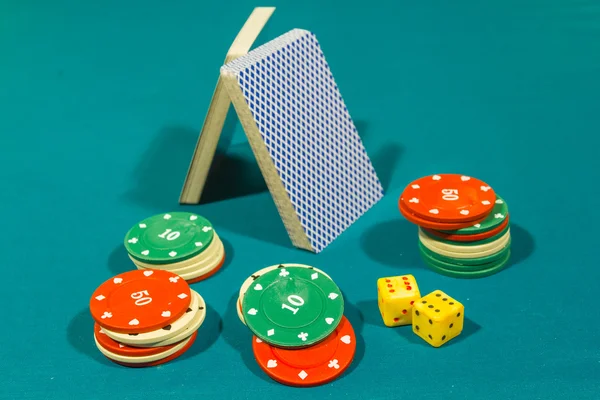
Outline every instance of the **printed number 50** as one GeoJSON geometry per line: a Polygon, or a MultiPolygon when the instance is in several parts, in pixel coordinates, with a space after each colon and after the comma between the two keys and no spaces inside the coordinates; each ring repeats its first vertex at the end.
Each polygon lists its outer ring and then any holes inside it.
{"type": "Polygon", "coordinates": [[[143,290],[145,291],[136,292],[131,294],[131,298],[135,300],[135,305],[140,306],[142,306],[150,303],[152,300],[147,290],[143,290]],[[148,296],[149,297],[144,297],[144,296],[148,296]]]}
{"type": "Polygon", "coordinates": [[[442,194],[443,194],[442,198],[443,200],[452,201],[458,200],[459,198],[457,189],[442,189],[442,194]]]}

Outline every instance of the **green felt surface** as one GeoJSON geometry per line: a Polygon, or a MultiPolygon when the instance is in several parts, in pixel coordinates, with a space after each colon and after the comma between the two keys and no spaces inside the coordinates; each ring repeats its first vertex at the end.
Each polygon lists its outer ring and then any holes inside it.
{"type": "Polygon", "coordinates": [[[593,0],[423,1],[274,1],[268,5],[245,1],[142,1],[6,0],[0,3],[0,180],[2,184],[2,327],[0,335],[0,399],[307,399],[558,399],[597,400],[600,392],[600,364],[597,247],[600,122],[600,6],[593,0]],[[210,176],[205,205],[180,207],[177,199],[225,52],[254,5],[278,6],[260,44],[296,27],[315,32],[387,193],[386,197],[320,255],[293,249],[238,123],[229,120],[220,151],[220,168],[210,176]],[[208,217],[223,241],[228,255],[224,268],[210,279],[193,285],[207,301],[208,315],[194,346],[183,358],[157,369],[131,370],[109,363],[95,348],[88,300],[97,285],[115,274],[134,268],[123,247],[123,237],[134,222],[164,211],[193,211],[208,217]],[[345,294],[346,314],[358,335],[356,360],[341,380],[308,390],[285,387],[269,380],[253,360],[250,331],[238,321],[235,306],[240,285],[251,272],[276,263],[309,263],[329,273],[345,294]],[[510,266],[499,274],[480,280],[455,280],[430,271],[419,258],[416,228],[401,218],[396,204],[403,186],[420,176],[447,172],[468,174],[486,180],[511,206],[512,252],[510,266]],[[443,348],[432,348],[406,328],[384,328],[377,306],[376,278],[413,273],[424,295],[438,288],[464,303],[466,319],[464,333],[443,348]]]}

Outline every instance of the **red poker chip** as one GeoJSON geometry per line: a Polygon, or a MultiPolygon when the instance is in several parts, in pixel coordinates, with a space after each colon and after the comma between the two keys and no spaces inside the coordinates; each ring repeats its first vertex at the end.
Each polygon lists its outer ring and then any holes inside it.
{"type": "Polygon", "coordinates": [[[137,368],[150,367],[161,365],[169,362],[179,357],[185,353],[192,346],[196,339],[198,333],[194,332],[191,336],[189,341],[182,349],[175,353],[163,359],[158,360],[153,362],[143,363],[130,363],[122,362],[110,359],[109,357],[104,356],[114,363],[124,366],[133,368],[137,368]]]}
{"type": "Polygon", "coordinates": [[[435,230],[427,228],[422,228],[425,232],[433,236],[450,241],[459,242],[471,242],[478,241],[490,238],[498,234],[504,230],[507,226],[509,222],[509,216],[507,213],[505,220],[499,225],[490,231],[467,235],[453,234],[442,232],[435,230]]]}
{"type": "Polygon", "coordinates": [[[191,298],[189,285],[185,280],[173,273],[163,270],[134,270],[113,277],[98,287],[90,299],[90,310],[93,318],[100,326],[115,332],[124,333],[143,333],[152,331],[168,325],[183,315],[190,305],[191,298]]]}
{"type": "Polygon", "coordinates": [[[408,221],[413,223],[419,226],[424,228],[428,228],[438,230],[456,230],[468,227],[481,222],[487,217],[484,216],[479,219],[474,221],[470,221],[459,223],[447,223],[437,222],[429,220],[424,219],[418,216],[413,214],[409,211],[401,200],[399,202],[399,208],[401,213],[408,221]]]}
{"type": "Polygon", "coordinates": [[[168,351],[170,349],[178,345],[178,342],[172,345],[157,347],[132,347],[128,345],[122,344],[114,340],[102,332],[102,327],[96,323],[94,326],[94,333],[97,340],[101,346],[112,353],[129,357],[137,357],[148,356],[157,354],[168,351]]]}
{"type": "Polygon", "coordinates": [[[356,349],[356,337],[353,329],[348,319],[344,316],[335,331],[323,341],[313,346],[300,349],[287,349],[274,347],[254,336],[253,341],[253,349],[254,355],[259,365],[268,376],[281,383],[292,386],[315,386],[330,382],[342,375],[352,362],[356,349]]]}
{"type": "Polygon", "coordinates": [[[484,182],[475,178],[458,174],[440,174],[421,178],[414,181],[406,187],[401,196],[401,201],[407,209],[413,214],[427,220],[446,223],[455,223],[476,220],[489,214],[493,208],[496,198],[494,190],[484,182]]]}

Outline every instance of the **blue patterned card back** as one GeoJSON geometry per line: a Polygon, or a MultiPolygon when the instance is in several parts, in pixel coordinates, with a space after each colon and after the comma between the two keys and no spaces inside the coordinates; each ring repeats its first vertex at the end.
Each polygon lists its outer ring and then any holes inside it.
{"type": "Polygon", "coordinates": [[[238,83],[271,158],[313,250],[318,253],[382,198],[383,189],[338,89],[315,35],[305,30],[295,29],[235,60],[222,67],[221,72],[235,75],[238,83]]]}

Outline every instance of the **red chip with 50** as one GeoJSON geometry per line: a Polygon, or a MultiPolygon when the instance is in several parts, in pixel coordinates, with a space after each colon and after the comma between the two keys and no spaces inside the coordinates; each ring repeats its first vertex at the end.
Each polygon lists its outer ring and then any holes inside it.
{"type": "Polygon", "coordinates": [[[492,211],[496,198],[494,190],[484,182],[478,179],[463,175],[455,174],[440,174],[424,177],[412,182],[406,187],[401,196],[401,202],[409,212],[427,220],[446,223],[459,223],[476,220],[484,217],[492,211]]]}
{"type": "Polygon", "coordinates": [[[176,320],[183,315],[189,306],[191,301],[190,288],[186,281],[175,274],[162,270],[134,270],[116,276],[108,280],[98,287],[92,296],[90,302],[90,310],[93,318],[101,326],[114,332],[127,333],[143,333],[159,329],[176,320]]]}

